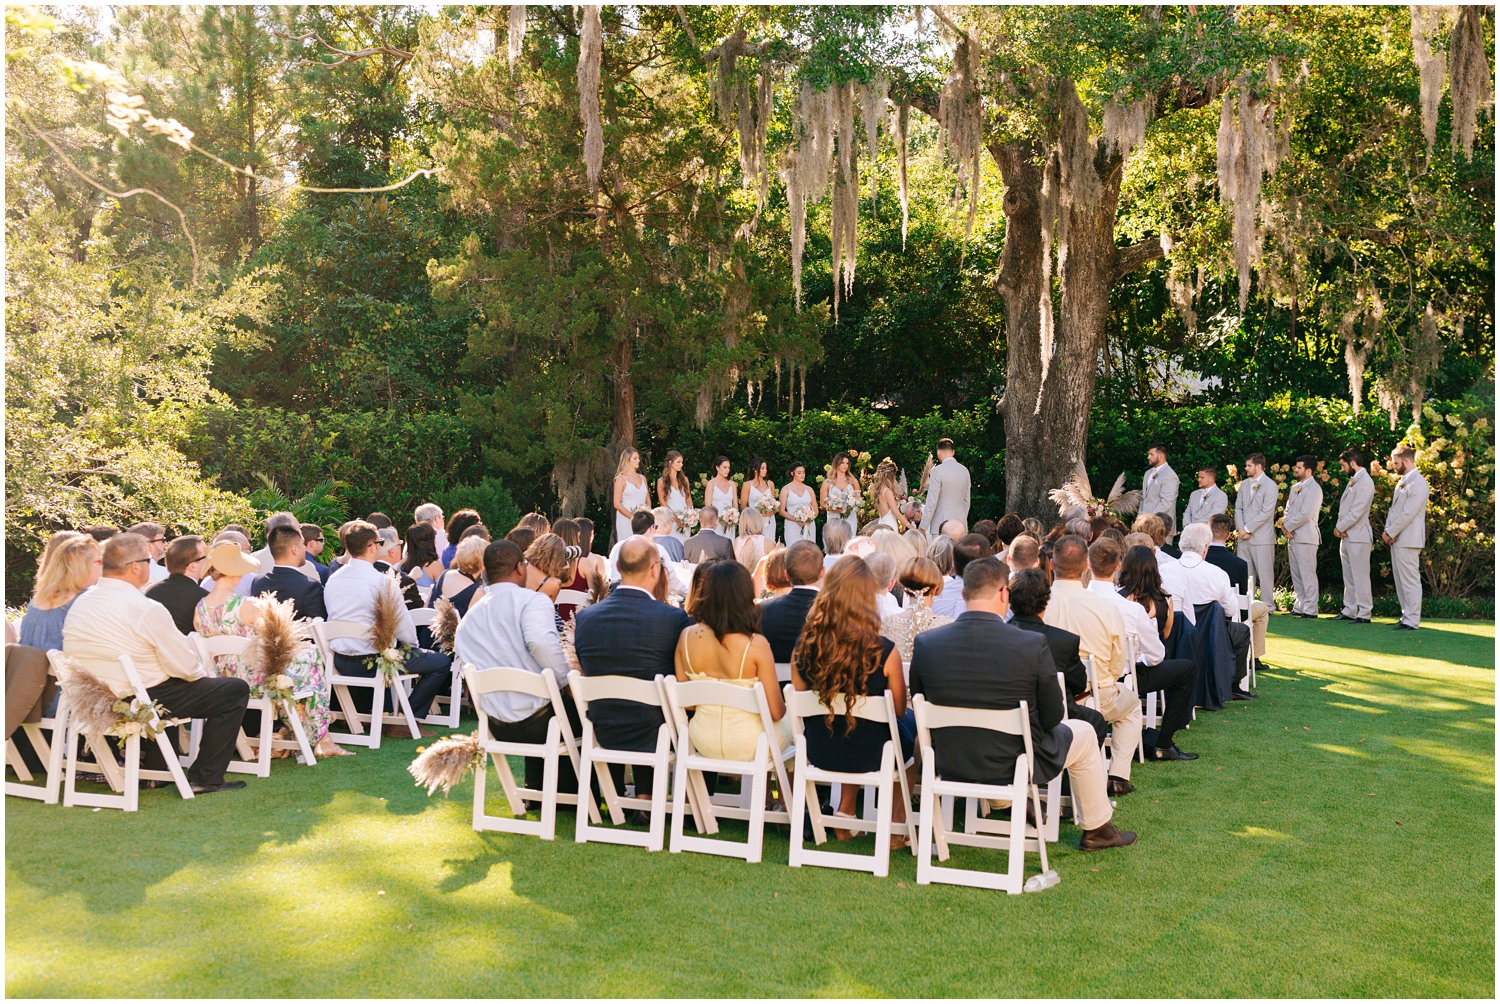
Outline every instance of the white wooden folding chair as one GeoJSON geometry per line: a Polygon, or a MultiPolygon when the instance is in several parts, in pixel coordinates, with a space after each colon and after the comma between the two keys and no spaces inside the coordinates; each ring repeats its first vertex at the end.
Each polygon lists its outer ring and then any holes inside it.
{"type": "Polygon", "coordinates": [[[409,609],[408,614],[414,627],[430,626],[436,619],[437,612],[434,608],[428,607],[422,607],[415,609],[409,609]]]}
{"type": "Polygon", "coordinates": [[[778,682],[784,685],[791,682],[791,662],[776,662],[775,667],[776,675],[778,682]]]}
{"type": "MultiPolygon", "coordinates": [[[[78,718],[70,714],[64,737],[64,772],[62,798],[64,806],[92,806],[104,808],[118,808],[128,812],[138,811],[139,784],[142,779],[173,781],[184,799],[195,797],[177,753],[165,731],[166,727],[186,724],[190,719],[162,719],[153,712],[149,723],[157,732],[154,738],[165,760],[166,770],[145,769],[141,767],[141,737],[138,732],[124,741],[125,762],[120,794],[98,794],[77,791],[78,749],[80,735],[88,735],[103,742],[103,735],[86,732],[78,718]]],[[[151,707],[152,701],[133,663],[127,655],[120,655],[120,661],[135,697],[142,707],[151,707]]],[[[113,756],[101,756],[101,762],[107,760],[113,763],[113,756]]]]}
{"type": "MultiPolygon", "coordinates": [[[[906,835],[915,854],[915,829],[910,818],[911,801],[891,694],[885,692],[880,699],[861,698],[852,710],[856,718],[886,723],[891,735],[883,747],[880,767],[873,772],[847,773],[821,769],[811,764],[807,758],[804,718],[823,718],[828,710],[814,691],[794,691],[789,684],[784,690],[788,715],[792,717],[796,748],[795,770],[796,778],[792,801],[792,830],[789,857],[789,866],[811,865],[868,871],[880,878],[888,875],[890,842],[894,832],[906,835]],[[800,822],[805,811],[811,819],[816,843],[824,843],[827,823],[819,808],[815,786],[817,782],[874,788],[876,796],[875,819],[838,817],[838,828],[876,834],[873,855],[805,849],[800,822]],[[902,823],[893,822],[893,801],[897,791],[906,802],[908,819],[902,823]]],[[[836,722],[845,714],[846,706],[841,696],[833,709],[836,722]]]]}
{"type": "Polygon", "coordinates": [[[590,601],[590,593],[585,590],[566,589],[560,589],[554,602],[555,606],[571,605],[575,607],[586,606],[590,601]]]}
{"type": "Polygon", "coordinates": [[[473,827],[475,831],[493,830],[535,836],[547,841],[554,839],[557,804],[584,804],[589,821],[599,824],[599,814],[587,787],[580,784],[580,795],[558,792],[559,756],[566,755],[578,776],[580,772],[578,740],[574,737],[556,681],[549,671],[539,674],[512,667],[476,668],[467,664],[463,670],[478,718],[478,735],[485,757],[475,776],[473,827]],[[485,694],[511,692],[547,699],[554,711],[543,743],[525,743],[493,739],[490,732],[490,719],[481,706],[485,694]],[[517,783],[508,756],[537,757],[545,763],[542,789],[530,789],[517,783]],[[489,815],[486,811],[486,784],[491,761],[502,784],[512,814],[508,816],[489,815]],[[525,819],[528,800],[540,804],[539,820],[525,819]]]}
{"type": "MultiPolygon", "coordinates": [[[[1247,591],[1237,594],[1239,613],[1239,621],[1249,627],[1251,620],[1251,604],[1255,588],[1255,580],[1253,575],[1247,577],[1247,591]]],[[[1253,639],[1247,657],[1247,686],[1252,689],[1256,686],[1256,663],[1253,639]]]]}
{"type": "Polygon", "coordinates": [[[1027,849],[1039,852],[1043,874],[1049,870],[1045,836],[1025,822],[1025,807],[1029,799],[1036,820],[1043,819],[1039,787],[1031,782],[1032,750],[1028,703],[1023,701],[1017,709],[1007,710],[951,708],[927,703],[920,694],[912,702],[916,712],[923,777],[918,829],[917,880],[919,884],[944,883],[1003,890],[1015,895],[1024,891],[1024,856],[1027,849]],[[950,727],[985,729],[1022,737],[1023,753],[1016,758],[1014,777],[1009,784],[948,781],[937,774],[931,734],[934,730],[950,727]],[[934,802],[940,796],[990,799],[1011,802],[1013,820],[991,823],[996,832],[984,833],[951,831],[934,802]],[[1008,850],[1008,870],[1002,874],[937,865],[933,857],[946,862],[951,844],[1008,850]]]}
{"type": "MultiPolygon", "coordinates": [[[[12,738],[6,738],[6,762],[15,770],[18,781],[6,781],[5,794],[14,796],[39,800],[47,804],[58,804],[62,780],[64,740],[69,715],[68,703],[63,692],[59,689],[57,705],[52,715],[42,717],[38,722],[22,724],[21,731],[28,739],[45,775],[41,784],[33,784],[33,775],[12,738]]],[[[49,676],[57,677],[60,652],[49,651],[49,676]]]]}
{"type": "Polygon", "coordinates": [[[346,722],[349,732],[329,731],[328,737],[341,744],[379,748],[386,717],[398,722],[404,719],[413,738],[420,738],[420,729],[411,708],[406,684],[415,678],[415,674],[399,674],[395,681],[388,681],[383,673],[377,672],[370,677],[345,675],[337,672],[331,643],[344,637],[368,642],[369,626],[353,621],[313,621],[312,631],[324,661],[325,675],[335,700],[330,717],[346,722]],[[357,711],[349,688],[364,688],[372,691],[371,713],[365,714],[357,711]],[[384,709],[388,689],[398,711],[389,715],[384,709]],[[364,732],[364,724],[370,724],[370,732],[364,732]]]}
{"type": "MultiPolygon", "coordinates": [[[[313,697],[311,688],[295,691],[291,699],[274,704],[267,696],[252,696],[247,703],[247,711],[258,711],[262,718],[258,737],[249,740],[242,728],[237,739],[236,750],[242,759],[231,760],[226,769],[230,772],[252,774],[259,777],[269,777],[273,749],[296,750],[298,762],[311,766],[317,763],[301,716],[294,702],[313,697]],[[278,713],[295,737],[291,740],[275,738],[275,723],[278,713]],[[256,745],[255,754],[251,759],[250,741],[256,745]]],[[[195,633],[189,636],[198,653],[200,665],[211,676],[219,676],[215,664],[217,656],[245,656],[254,642],[254,638],[229,635],[207,637],[195,633]]],[[[202,724],[196,720],[192,726],[192,752],[196,753],[199,744],[202,724]]]]}
{"type": "Polygon", "coordinates": [[[677,755],[669,851],[676,854],[684,850],[742,858],[752,864],[761,860],[765,821],[792,823],[789,812],[766,809],[768,774],[774,771],[784,798],[789,789],[784,761],[795,754],[795,747],[780,748],[764,691],[759,681],[749,688],[718,680],[680,681],[670,677],[662,679],[669,719],[675,730],[677,755]],[[699,753],[692,743],[687,708],[705,705],[719,705],[757,716],[762,726],[754,754],[749,761],[716,759],[699,753]],[[749,824],[745,843],[684,834],[684,821],[690,793],[696,790],[702,793],[699,804],[708,833],[717,832],[716,817],[744,820],[749,824]],[[702,771],[741,776],[741,796],[719,796],[695,785],[702,783],[702,771]]]}
{"type": "Polygon", "coordinates": [[[665,846],[668,788],[673,760],[671,729],[665,720],[659,728],[654,749],[649,751],[622,750],[600,745],[588,715],[588,704],[602,700],[629,701],[664,709],[665,703],[659,677],[650,681],[615,675],[587,677],[575,670],[569,673],[568,682],[581,721],[583,733],[580,752],[579,790],[589,790],[596,774],[613,826],[595,825],[586,818],[578,818],[575,830],[575,840],[579,843],[595,841],[645,847],[651,851],[659,851],[665,846]],[[650,799],[616,793],[608,768],[611,763],[653,768],[654,782],[650,799]],[[649,829],[645,833],[621,828],[625,808],[649,811],[649,829]]]}
{"type": "MultiPolygon", "coordinates": [[[[449,691],[435,695],[429,709],[429,714],[418,720],[420,724],[435,725],[450,728],[457,728],[460,723],[460,707],[463,695],[463,682],[464,676],[456,659],[452,666],[452,677],[449,691]]],[[[426,607],[408,611],[415,627],[430,627],[437,617],[437,609],[426,607]]]]}

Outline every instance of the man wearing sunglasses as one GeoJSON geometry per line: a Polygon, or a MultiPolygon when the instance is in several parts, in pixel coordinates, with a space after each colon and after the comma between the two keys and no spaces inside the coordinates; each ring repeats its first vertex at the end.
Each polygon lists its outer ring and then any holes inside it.
{"type": "Polygon", "coordinates": [[[145,539],[150,560],[148,567],[151,584],[168,578],[169,571],[163,564],[164,554],[167,544],[165,536],[165,528],[160,524],[153,522],[140,522],[130,527],[126,532],[137,534],[145,539]]]}
{"type": "Polygon", "coordinates": [[[165,570],[168,574],[164,579],[150,584],[144,591],[146,596],[166,607],[179,631],[186,636],[194,631],[194,612],[198,603],[209,592],[198,584],[204,572],[208,549],[200,536],[182,536],[175,539],[165,547],[165,570]]]}

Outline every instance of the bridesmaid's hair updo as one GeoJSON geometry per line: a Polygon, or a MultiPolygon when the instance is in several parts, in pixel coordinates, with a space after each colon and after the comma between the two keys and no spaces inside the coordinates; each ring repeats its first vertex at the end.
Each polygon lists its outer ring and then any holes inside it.
{"type": "Polygon", "coordinates": [[[768,467],[767,462],[761,457],[756,457],[751,460],[748,468],[746,474],[747,479],[753,481],[760,477],[760,472],[762,467],[768,467]]]}
{"type": "Polygon", "coordinates": [[[804,475],[806,470],[806,465],[799,461],[793,461],[788,468],[788,479],[795,479],[796,472],[800,469],[804,471],[804,475]]]}

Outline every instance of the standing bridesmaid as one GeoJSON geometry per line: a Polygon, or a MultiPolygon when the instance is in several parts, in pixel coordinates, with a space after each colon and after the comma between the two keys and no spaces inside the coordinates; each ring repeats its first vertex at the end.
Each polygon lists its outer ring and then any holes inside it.
{"type": "MultiPolygon", "coordinates": [[[[777,501],[775,484],[768,479],[768,464],[761,458],[754,458],[747,469],[747,477],[742,488],[742,509],[757,508],[761,499],[769,497],[773,502],[777,501]]],[[[762,533],[768,542],[774,543],[776,539],[776,515],[774,511],[765,516],[765,525],[762,533]]]]}
{"type": "Polygon", "coordinates": [[[714,506],[720,512],[720,527],[719,532],[733,540],[737,534],[736,527],[724,525],[723,517],[725,510],[737,508],[737,487],[730,478],[731,465],[727,457],[720,456],[714,461],[714,476],[708,483],[706,491],[705,504],[714,506]]]}
{"type": "Polygon", "coordinates": [[[824,480],[820,493],[820,501],[827,514],[824,530],[825,534],[829,525],[841,521],[849,527],[851,538],[857,535],[858,510],[862,488],[858,479],[852,472],[852,458],[848,452],[840,451],[832,459],[829,476],[824,480]],[[836,514],[830,504],[830,496],[836,492],[851,508],[843,515],[836,514]]]}
{"type": "Polygon", "coordinates": [[[613,486],[613,502],[616,544],[632,535],[631,523],[634,512],[649,502],[649,489],[645,478],[638,473],[640,453],[632,447],[626,447],[621,453],[613,486]]]}
{"type": "Polygon", "coordinates": [[[790,481],[782,488],[779,513],[784,519],[784,540],[788,546],[802,540],[816,542],[816,531],[815,518],[818,511],[817,496],[811,488],[805,484],[806,468],[804,464],[794,462],[789,470],[790,481]],[[793,515],[804,509],[809,510],[812,516],[804,523],[797,522],[793,515]]]}
{"type": "MultiPolygon", "coordinates": [[[[693,509],[693,503],[690,483],[684,472],[685,461],[683,456],[679,451],[671,450],[666,453],[664,474],[657,480],[656,487],[658,505],[665,506],[675,513],[693,509]]],[[[672,535],[684,541],[689,537],[688,529],[678,526],[673,529],[672,535]]]]}

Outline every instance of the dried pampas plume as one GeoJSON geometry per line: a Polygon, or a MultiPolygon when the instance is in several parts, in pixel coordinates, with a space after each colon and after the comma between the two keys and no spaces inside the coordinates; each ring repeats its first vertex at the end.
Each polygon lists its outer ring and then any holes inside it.
{"type": "Polygon", "coordinates": [[[285,672],[298,653],[310,644],[310,629],[306,623],[296,618],[292,600],[262,602],[262,617],[257,633],[257,641],[250,651],[258,680],[263,683],[285,672]]]}
{"type": "Polygon", "coordinates": [[[446,795],[471,772],[482,765],[485,756],[476,733],[464,736],[452,736],[441,739],[419,754],[407,768],[419,787],[425,787],[429,796],[439,789],[446,795]]]}
{"type": "Polygon", "coordinates": [[[118,723],[119,715],[116,706],[122,699],[95,675],[70,659],[64,658],[62,662],[63,672],[60,681],[67,695],[71,715],[80,722],[84,731],[90,733],[105,733],[118,723]]]}
{"type": "Polygon", "coordinates": [[[1124,491],[1125,474],[1121,473],[1115,482],[1107,498],[1102,500],[1094,496],[1089,477],[1081,461],[1062,486],[1049,492],[1048,498],[1058,505],[1060,515],[1066,515],[1073,511],[1082,516],[1103,504],[1115,512],[1128,515],[1138,511],[1141,494],[1138,490],[1124,491]]]}
{"type": "Polygon", "coordinates": [[[605,577],[596,569],[588,574],[587,579],[588,589],[591,603],[599,602],[608,595],[609,587],[605,577]]]}
{"type": "Polygon", "coordinates": [[[602,29],[600,17],[601,5],[585,5],[577,73],[581,117],[584,125],[583,155],[591,196],[598,191],[602,169],[603,145],[599,92],[602,58],[602,29]]]}
{"type": "Polygon", "coordinates": [[[372,623],[369,632],[368,641],[378,654],[397,645],[401,614],[404,606],[401,600],[399,581],[393,571],[385,573],[386,587],[377,595],[374,606],[372,623]]]}
{"type": "Polygon", "coordinates": [[[435,643],[438,649],[447,654],[453,654],[453,645],[460,619],[456,608],[448,598],[439,598],[434,605],[436,615],[430,628],[435,643]]]}

